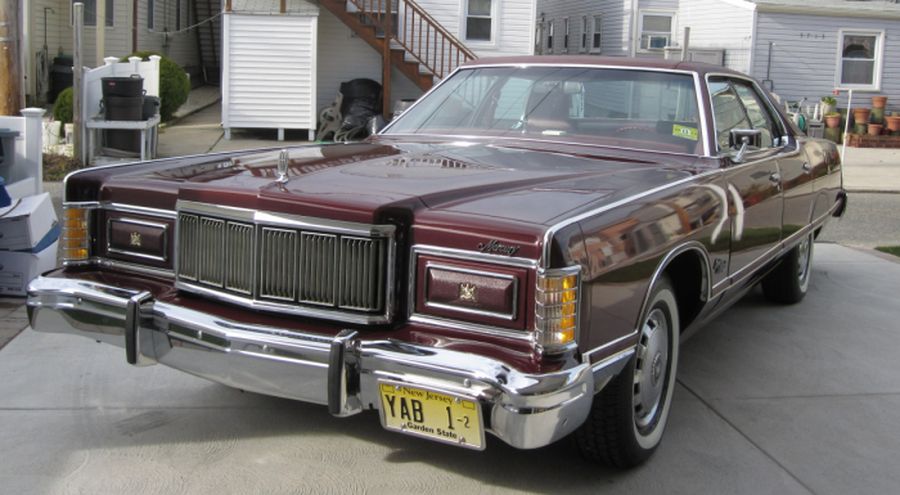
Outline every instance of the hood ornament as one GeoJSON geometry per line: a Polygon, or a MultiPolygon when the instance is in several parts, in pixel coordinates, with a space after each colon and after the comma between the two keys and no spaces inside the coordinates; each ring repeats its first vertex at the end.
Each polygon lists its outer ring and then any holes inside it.
{"type": "Polygon", "coordinates": [[[288,178],[287,174],[289,163],[289,153],[287,149],[282,149],[280,152],[278,161],[277,166],[277,171],[278,175],[277,182],[283,184],[287,182],[288,178]]]}

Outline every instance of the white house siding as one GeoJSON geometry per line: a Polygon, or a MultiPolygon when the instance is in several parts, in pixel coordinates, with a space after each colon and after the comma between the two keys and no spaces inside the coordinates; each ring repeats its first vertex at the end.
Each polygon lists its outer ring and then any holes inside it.
{"type": "MultiPolygon", "coordinates": [[[[382,76],[382,55],[355,34],[335,16],[323,8],[319,13],[318,46],[320,55],[317,62],[317,106],[320,111],[333,102],[342,82],[360,78],[366,78],[381,82],[382,76]]],[[[391,98],[395,101],[401,99],[415,99],[421,95],[422,91],[400,72],[394,69],[392,73],[391,98]]]]}
{"type": "MultiPolygon", "coordinates": [[[[72,55],[73,51],[72,0],[34,0],[27,3],[30,7],[31,28],[28,55],[28,70],[30,79],[27,84],[27,92],[32,95],[35,90],[35,55],[44,46],[44,7],[52,8],[53,12],[47,11],[46,39],[51,64],[53,58],[60,53],[72,55]]],[[[169,56],[182,66],[198,65],[196,34],[192,32],[170,35],[166,47],[161,33],[150,33],[147,28],[147,0],[139,0],[138,5],[138,49],[156,51],[169,56]]],[[[113,8],[113,27],[105,27],[105,56],[122,57],[132,52],[132,0],[115,0],[113,8]]],[[[86,26],[83,33],[84,47],[83,55],[84,65],[91,67],[96,65],[96,26],[86,26]]],[[[163,22],[165,1],[169,3],[168,27],[175,32],[175,10],[176,0],[156,0],[157,22],[163,22]]],[[[182,26],[187,27],[192,15],[191,0],[183,0],[182,26]]],[[[167,24],[159,24],[160,29],[167,24]]]]}
{"type": "Polygon", "coordinates": [[[225,38],[230,41],[223,47],[223,126],[227,128],[316,129],[315,100],[317,16],[301,15],[254,15],[233,13],[226,14],[223,24],[225,38]]]}
{"type": "Polygon", "coordinates": [[[601,48],[599,52],[590,50],[591,40],[589,36],[587,53],[601,54],[607,56],[627,56],[629,52],[629,34],[631,0],[541,0],[538,4],[538,21],[543,20],[542,37],[539,53],[550,54],[568,53],[573,54],[580,53],[581,27],[581,16],[588,16],[588,32],[593,34],[593,16],[601,14],[601,48]],[[570,37],[569,48],[567,53],[563,48],[564,18],[569,18],[570,28],[570,37]],[[553,47],[547,48],[548,22],[553,22],[555,27],[553,47]]]}
{"type": "Polygon", "coordinates": [[[728,2],[720,0],[682,0],[678,16],[678,38],[680,43],[685,26],[691,28],[689,44],[691,48],[725,49],[725,67],[747,73],[750,69],[750,52],[752,44],[753,4],[733,1],[728,2]]]}
{"type": "MultiPolygon", "coordinates": [[[[867,98],[872,94],[883,94],[889,96],[888,105],[893,108],[900,104],[900,31],[900,21],[874,18],[840,17],[758,12],[753,61],[752,75],[760,80],[766,79],[770,40],[776,44],[772,52],[771,72],[769,78],[774,82],[774,92],[790,101],[806,97],[813,103],[818,101],[821,96],[830,95],[835,86],[839,30],[843,28],[885,31],[881,90],[876,93],[855,91],[854,98],[867,98]]],[[[842,93],[839,99],[841,105],[846,105],[846,93],[842,93]]]]}
{"type": "MultiPolygon", "coordinates": [[[[175,8],[177,4],[176,0],[154,0],[154,29],[150,30],[148,24],[148,0],[139,0],[138,5],[138,25],[139,29],[138,46],[138,51],[154,51],[172,58],[175,62],[184,67],[200,65],[197,45],[197,33],[193,30],[177,32],[175,8]]],[[[188,21],[194,22],[193,15],[192,0],[182,0],[182,13],[181,26],[182,30],[190,25],[188,21]]],[[[131,42],[129,37],[126,53],[130,52],[131,42]]]]}
{"type": "Polygon", "coordinates": [[[533,50],[535,17],[535,0],[493,0],[494,23],[493,32],[495,39],[490,42],[478,41],[467,41],[465,37],[464,20],[466,0],[449,1],[445,0],[417,0],[417,4],[480,57],[522,55],[531,54],[533,50]]]}

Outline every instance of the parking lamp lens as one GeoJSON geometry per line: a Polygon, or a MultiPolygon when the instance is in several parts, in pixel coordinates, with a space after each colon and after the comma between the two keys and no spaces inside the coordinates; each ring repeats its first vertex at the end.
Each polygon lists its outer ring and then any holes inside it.
{"type": "Polygon", "coordinates": [[[536,344],[546,350],[552,350],[575,342],[577,337],[580,282],[580,275],[578,266],[559,270],[550,270],[538,273],[535,297],[535,320],[534,339],[536,344]]]}
{"type": "Polygon", "coordinates": [[[84,208],[66,207],[64,211],[64,217],[61,240],[62,257],[64,261],[81,261],[89,258],[90,244],[89,219],[89,210],[84,208]]]}

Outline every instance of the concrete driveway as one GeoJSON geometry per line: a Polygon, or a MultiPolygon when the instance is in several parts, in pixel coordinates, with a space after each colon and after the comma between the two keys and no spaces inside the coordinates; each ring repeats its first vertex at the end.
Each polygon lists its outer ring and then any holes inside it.
{"type": "Polygon", "coordinates": [[[674,409],[662,447],[645,467],[623,473],[585,463],[567,441],[535,451],[518,451],[490,438],[486,452],[471,452],[385,432],[372,412],[345,419],[331,418],[325,408],[240,392],[159,366],[139,369],[128,366],[120,349],[69,336],[25,332],[0,351],[0,492],[7,493],[426,493],[774,493],[895,493],[900,483],[900,384],[900,338],[896,329],[900,313],[896,288],[900,270],[898,262],[834,244],[818,244],[810,293],[802,305],[775,307],[754,292],[683,345],[674,409]]]}

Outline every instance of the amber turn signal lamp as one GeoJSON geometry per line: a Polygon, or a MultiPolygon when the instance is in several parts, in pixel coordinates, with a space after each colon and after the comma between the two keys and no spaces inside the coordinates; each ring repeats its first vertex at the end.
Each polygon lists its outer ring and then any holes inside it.
{"type": "Polygon", "coordinates": [[[79,261],[83,261],[88,259],[90,255],[90,244],[91,240],[89,228],[89,209],[66,206],[64,210],[64,218],[62,224],[62,232],[60,245],[62,252],[62,257],[65,262],[79,261]]]}
{"type": "Polygon", "coordinates": [[[577,340],[580,281],[580,267],[575,266],[563,269],[549,270],[538,273],[536,281],[535,304],[535,321],[534,338],[535,344],[548,352],[573,343],[577,340]]]}

